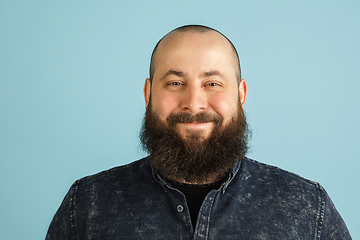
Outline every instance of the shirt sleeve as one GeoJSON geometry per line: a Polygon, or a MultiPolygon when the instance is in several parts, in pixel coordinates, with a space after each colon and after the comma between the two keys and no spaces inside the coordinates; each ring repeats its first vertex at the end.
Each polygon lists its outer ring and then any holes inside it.
{"type": "Polygon", "coordinates": [[[73,217],[74,215],[74,199],[76,187],[76,181],[70,189],[63,200],[59,208],[53,218],[50,224],[45,240],[58,240],[63,239],[69,240],[76,239],[75,232],[75,226],[73,217]]]}
{"type": "Polygon", "coordinates": [[[322,207],[320,215],[320,219],[321,219],[319,227],[320,237],[319,239],[324,240],[329,240],[333,239],[340,240],[350,240],[352,239],[344,221],[335,207],[329,196],[325,190],[325,189],[321,188],[323,197],[322,198],[322,207]]]}

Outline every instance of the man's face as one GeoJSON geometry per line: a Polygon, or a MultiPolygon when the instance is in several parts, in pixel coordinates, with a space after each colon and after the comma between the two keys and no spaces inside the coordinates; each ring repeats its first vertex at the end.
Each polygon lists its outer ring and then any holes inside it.
{"type": "MultiPolygon", "coordinates": [[[[190,116],[194,116],[200,114],[218,119],[222,119],[221,126],[226,126],[237,114],[239,99],[242,105],[244,105],[247,90],[245,80],[241,80],[240,85],[237,80],[236,61],[230,45],[226,39],[218,33],[211,31],[203,33],[191,32],[174,32],[165,37],[159,45],[155,57],[155,70],[153,80],[151,85],[149,79],[146,80],[144,90],[146,105],[148,105],[151,97],[152,112],[156,113],[160,121],[168,124],[169,116],[179,115],[186,113],[190,116]]],[[[199,139],[207,139],[215,128],[216,124],[214,121],[207,121],[205,116],[205,121],[192,120],[181,123],[177,123],[173,126],[175,130],[183,139],[192,138],[195,136],[199,139]]]]}

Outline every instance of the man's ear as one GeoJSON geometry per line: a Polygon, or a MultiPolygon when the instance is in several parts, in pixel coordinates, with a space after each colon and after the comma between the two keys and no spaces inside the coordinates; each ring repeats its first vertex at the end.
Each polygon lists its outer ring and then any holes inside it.
{"type": "Polygon", "coordinates": [[[150,79],[148,78],[146,78],[143,91],[144,91],[145,106],[147,109],[148,103],[149,105],[151,90],[151,86],[150,79]]]}
{"type": "Polygon", "coordinates": [[[245,80],[246,79],[241,79],[239,86],[239,96],[242,107],[244,107],[245,101],[246,101],[247,93],[247,84],[245,80]]]}

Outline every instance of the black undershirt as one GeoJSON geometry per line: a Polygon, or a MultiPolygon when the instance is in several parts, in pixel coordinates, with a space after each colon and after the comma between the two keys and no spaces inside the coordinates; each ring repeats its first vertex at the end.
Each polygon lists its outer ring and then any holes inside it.
{"type": "Polygon", "coordinates": [[[171,182],[173,187],[177,188],[179,190],[185,195],[187,202],[193,227],[195,229],[196,224],[198,215],[202,204],[206,196],[211,190],[215,189],[219,189],[221,185],[224,181],[220,181],[218,182],[204,185],[186,184],[175,182],[171,182]]]}

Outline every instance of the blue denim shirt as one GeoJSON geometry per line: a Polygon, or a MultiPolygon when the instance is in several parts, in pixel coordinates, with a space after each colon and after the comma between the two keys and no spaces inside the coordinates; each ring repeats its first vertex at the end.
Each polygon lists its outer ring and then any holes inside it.
{"type": "Polygon", "coordinates": [[[320,184],[307,180],[289,172],[245,158],[237,163],[228,178],[218,190],[212,190],[206,197],[201,207],[195,229],[193,229],[185,197],[180,191],[174,188],[149,167],[146,158],[130,164],[115,168],[78,180],[73,184],[54,217],[50,225],[46,238],[47,240],[64,239],[165,239],[322,239],[351,239],[350,235],[344,222],[325,191],[320,184]]]}

